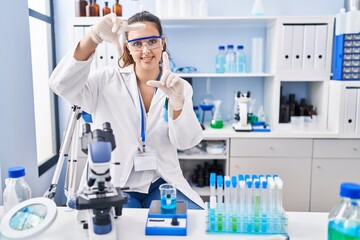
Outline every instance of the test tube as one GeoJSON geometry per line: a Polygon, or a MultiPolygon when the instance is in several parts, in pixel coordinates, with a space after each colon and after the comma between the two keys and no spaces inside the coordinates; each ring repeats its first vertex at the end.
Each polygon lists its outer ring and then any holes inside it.
{"type": "Polygon", "coordinates": [[[225,176],[224,179],[225,184],[224,189],[224,201],[226,206],[228,207],[230,203],[230,187],[231,183],[230,178],[229,176],[225,176]]]}
{"type": "Polygon", "coordinates": [[[215,190],[216,180],[216,174],[214,173],[210,173],[210,182],[209,180],[210,186],[210,197],[213,196],[216,198],[215,190]]]}
{"type": "Polygon", "coordinates": [[[268,226],[267,228],[268,223],[269,223],[267,218],[268,206],[268,187],[267,189],[268,182],[266,181],[262,181],[261,184],[261,222],[261,232],[263,233],[267,233],[267,232],[268,226]]]}
{"type": "Polygon", "coordinates": [[[232,215],[232,230],[233,232],[237,232],[238,228],[238,224],[237,207],[237,178],[236,176],[232,176],[231,181],[231,201],[232,209],[231,207],[232,215]]]}
{"type": "Polygon", "coordinates": [[[275,179],[276,187],[276,213],[280,215],[281,215],[283,211],[282,202],[282,194],[283,186],[283,182],[280,178],[276,178],[278,179],[275,179]]]}
{"type": "Polygon", "coordinates": [[[254,184],[253,201],[254,219],[254,232],[258,233],[259,231],[260,233],[260,217],[261,205],[260,186],[260,180],[256,178],[254,178],[254,184]]]}
{"type": "Polygon", "coordinates": [[[223,177],[220,175],[218,175],[217,178],[217,202],[218,204],[222,204],[223,202],[223,177]]]}

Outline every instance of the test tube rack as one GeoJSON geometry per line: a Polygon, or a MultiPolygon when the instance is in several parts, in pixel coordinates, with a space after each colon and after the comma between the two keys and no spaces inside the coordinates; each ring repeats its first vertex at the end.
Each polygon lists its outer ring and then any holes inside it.
{"type": "Polygon", "coordinates": [[[256,214],[242,214],[239,212],[229,212],[225,209],[229,208],[224,204],[222,204],[214,209],[210,208],[207,202],[207,221],[206,223],[207,227],[206,231],[209,233],[227,233],[250,234],[286,234],[287,232],[288,220],[285,211],[277,214],[269,215],[261,214],[263,215],[256,216],[256,214]]]}
{"type": "Polygon", "coordinates": [[[210,173],[210,202],[206,203],[207,216],[206,217],[206,231],[209,233],[228,233],[251,234],[287,234],[288,224],[288,219],[282,205],[282,196],[283,182],[278,175],[267,175],[265,178],[264,175],[247,175],[229,176],[222,177],[221,175],[215,176],[215,173],[210,173]]]}

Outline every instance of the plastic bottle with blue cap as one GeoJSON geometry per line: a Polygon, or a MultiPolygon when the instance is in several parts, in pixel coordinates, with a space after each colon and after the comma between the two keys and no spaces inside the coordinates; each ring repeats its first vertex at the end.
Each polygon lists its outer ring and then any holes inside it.
{"type": "Polygon", "coordinates": [[[330,212],[328,219],[328,240],[336,240],[341,239],[352,240],[356,240],[360,239],[360,184],[352,183],[342,183],[340,188],[340,192],[341,200],[330,212]]]}
{"type": "Polygon", "coordinates": [[[8,177],[5,181],[6,187],[3,193],[3,201],[5,214],[7,212],[13,207],[19,203],[23,201],[27,200],[31,198],[31,191],[30,187],[26,181],[25,180],[25,169],[26,168],[18,166],[20,167],[10,167],[8,170],[8,177]]]}

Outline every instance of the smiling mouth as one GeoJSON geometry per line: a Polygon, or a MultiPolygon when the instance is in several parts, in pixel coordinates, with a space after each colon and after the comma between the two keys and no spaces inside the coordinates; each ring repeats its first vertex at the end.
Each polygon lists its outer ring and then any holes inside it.
{"type": "Polygon", "coordinates": [[[141,59],[144,61],[150,61],[154,58],[152,57],[142,57],[141,59]]]}

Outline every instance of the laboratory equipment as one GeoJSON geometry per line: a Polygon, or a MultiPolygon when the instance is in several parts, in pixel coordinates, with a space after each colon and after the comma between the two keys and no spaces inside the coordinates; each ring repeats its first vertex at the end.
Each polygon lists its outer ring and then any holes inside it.
{"type": "Polygon", "coordinates": [[[237,46],[236,59],[236,72],[241,73],[245,73],[246,71],[246,56],[244,51],[244,47],[243,45],[239,45],[237,46]]]}
{"type": "Polygon", "coordinates": [[[248,104],[250,101],[251,100],[250,95],[251,94],[249,90],[247,93],[242,93],[239,91],[238,91],[235,97],[235,101],[238,105],[239,107],[239,111],[240,121],[233,123],[233,127],[235,131],[251,131],[252,129],[251,123],[250,125],[248,122],[248,104]]]}
{"type": "Polygon", "coordinates": [[[83,126],[83,131],[81,139],[81,148],[84,153],[88,155],[89,173],[88,171],[89,177],[86,186],[73,198],[68,203],[69,207],[79,210],[86,210],[87,216],[88,231],[90,240],[107,239],[118,239],[116,228],[115,219],[122,214],[122,208],[123,204],[127,203],[128,199],[119,187],[114,187],[111,182],[110,169],[111,152],[116,148],[115,140],[110,123],[106,122],[103,125],[103,130],[98,129],[91,131],[90,124],[86,123],[83,126]]]}
{"type": "Polygon", "coordinates": [[[107,15],[107,14],[111,13],[111,9],[108,7],[108,3],[106,0],[104,3],[105,5],[102,10],[103,16],[107,15]]]}
{"type": "Polygon", "coordinates": [[[122,6],[119,2],[119,0],[116,0],[112,7],[113,12],[118,16],[122,16],[122,6]]]}
{"type": "Polygon", "coordinates": [[[216,56],[216,73],[225,73],[226,60],[225,55],[225,46],[219,46],[218,48],[218,52],[216,56]]]}
{"type": "Polygon", "coordinates": [[[34,198],[24,201],[13,207],[10,211],[5,214],[1,222],[0,231],[2,236],[8,239],[33,239],[33,237],[38,235],[47,230],[54,221],[57,215],[57,207],[54,201],[47,198],[40,197],[38,198],[34,198]]]}
{"type": "Polygon", "coordinates": [[[230,44],[228,46],[227,44],[227,49],[225,57],[226,59],[226,64],[225,71],[228,73],[235,73],[236,71],[236,55],[234,50],[234,46],[230,44]]]}
{"type": "Polygon", "coordinates": [[[76,0],[75,3],[75,12],[76,10],[75,15],[77,17],[85,17],[86,15],[86,7],[88,4],[87,0],[76,0]]]}
{"type": "Polygon", "coordinates": [[[339,240],[337,239],[355,240],[360,239],[360,184],[354,183],[342,183],[340,187],[340,192],[341,200],[330,212],[328,219],[329,219],[328,226],[328,240],[339,240]]]}
{"type": "Polygon", "coordinates": [[[205,117],[206,112],[210,112],[212,116],[213,114],[214,102],[214,98],[209,94],[207,94],[204,98],[201,104],[199,104],[199,106],[202,111],[202,115],[201,124],[203,129],[205,129],[204,125],[205,117]]]}
{"type": "Polygon", "coordinates": [[[73,105],[64,137],[60,150],[60,154],[53,178],[49,188],[45,193],[43,197],[54,199],[55,194],[64,160],[69,154],[70,147],[72,147],[71,159],[69,158],[67,166],[65,193],[69,207],[79,210],[85,210],[80,212],[85,214],[86,219],[79,219],[85,224],[87,221],[90,240],[108,239],[117,239],[115,226],[114,222],[116,218],[122,214],[122,207],[128,200],[121,188],[115,187],[111,184],[110,167],[111,152],[116,146],[110,123],[103,123],[103,130],[97,129],[93,131],[88,123],[84,124],[81,140],[81,150],[89,156],[87,161],[89,170],[87,185],[80,189],[76,196],[74,192],[76,176],[76,163],[79,135],[78,137],[81,113],[80,107],[73,105]]]}
{"type": "Polygon", "coordinates": [[[220,111],[221,100],[215,100],[213,101],[215,110],[214,111],[213,118],[210,123],[210,127],[219,129],[224,127],[222,126],[224,126],[220,111]]]}
{"type": "Polygon", "coordinates": [[[12,208],[21,202],[22,202],[31,198],[31,191],[30,187],[26,181],[25,180],[25,169],[26,168],[18,166],[20,167],[10,167],[8,170],[8,177],[5,181],[6,186],[3,194],[4,206],[4,212],[6,213],[12,208]]]}
{"type": "Polygon", "coordinates": [[[170,210],[168,209],[163,209],[159,200],[152,200],[149,210],[145,228],[145,235],[170,235],[187,236],[187,201],[176,201],[176,207],[170,210]]]}
{"type": "Polygon", "coordinates": [[[287,235],[287,228],[288,224],[286,214],[282,206],[282,191],[283,183],[281,179],[278,175],[269,176],[266,178],[262,175],[244,176],[240,173],[239,178],[239,184],[237,184],[237,176],[225,176],[224,189],[221,175],[210,175],[210,181],[214,182],[216,177],[218,181],[217,189],[215,189],[215,183],[210,189],[210,203],[206,203],[207,207],[206,231],[209,233],[226,233],[259,234],[279,234],[279,239],[286,239],[287,235]],[[215,190],[218,192],[218,197],[222,198],[222,194],[224,190],[225,201],[215,201],[215,190]],[[276,181],[280,184],[275,184],[276,181]]]}
{"type": "Polygon", "coordinates": [[[174,209],[176,206],[176,189],[175,185],[168,183],[164,183],[166,184],[162,184],[159,186],[160,194],[161,208],[169,210],[170,209],[174,209]]]}

